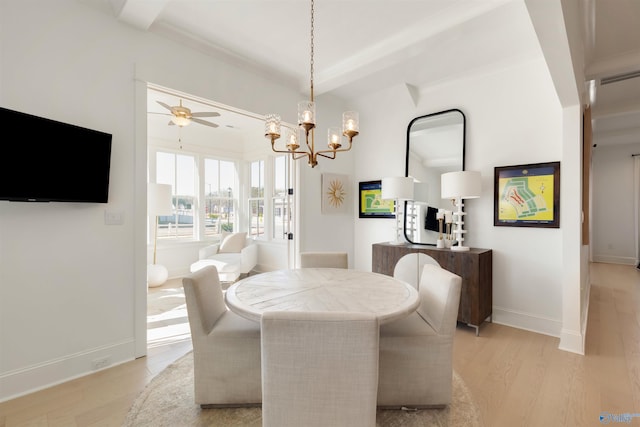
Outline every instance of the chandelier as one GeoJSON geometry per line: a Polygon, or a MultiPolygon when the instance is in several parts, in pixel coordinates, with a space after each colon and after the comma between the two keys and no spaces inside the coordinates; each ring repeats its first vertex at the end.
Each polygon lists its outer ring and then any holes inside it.
{"type": "Polygon", "coordinates": [[[352,139],[359,134],[359,120],[358,113],[353,111],[344,112],[342,118],[342,129],[334,127],[328,129],[328,149],[315,151],[314,130],[316,123],[316,108],[314,100],[314,88],[313,84],[314,70],[314,0],[311,0],[310,75],[310,100],[298,102],[298,126],[304,131],[306,148],[300,149],[297,132],[286,128],[285,140],[286,149],[277,149],[274,142],[281,137],[281,123],[280,116],[276,114],[267,114],[265,121],[265,137],[270,139],[272,150],[278,153],[289,153],[294,160],[307,158],[309,166],[313,168],[317,165],[317,155],[331,159],[336,159],[336,153],[350,150],[352,146],[352,139]],[[343,136],[348,139],[347,147],[343,148],[343,136]]]}

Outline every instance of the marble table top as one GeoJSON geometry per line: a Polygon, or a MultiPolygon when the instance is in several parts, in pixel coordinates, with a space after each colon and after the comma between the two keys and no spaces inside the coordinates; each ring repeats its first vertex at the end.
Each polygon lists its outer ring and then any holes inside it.
{"type": "Polygon", "coordinates": [[[263,312],[270,310],[374,312],[382,324],[405,316],[416,310],[419,305],[419,296],[417,290],[407,283],[382,274],[349,269],[327,268],[302,268],[268,272],[248,277],[235,283],[227,289],[225,296],[227,306],[236,313],[248,319],[259,322],[263,312]]]}

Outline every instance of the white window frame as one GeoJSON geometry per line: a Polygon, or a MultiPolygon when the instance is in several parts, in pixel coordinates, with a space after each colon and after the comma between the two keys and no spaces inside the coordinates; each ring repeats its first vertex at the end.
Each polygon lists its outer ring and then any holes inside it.
{"type": "MultiPolygon", "coordinates": [[[[248,221],[247,228],[251,227],[251,206],[250,201],[255,200],[263,200],[263,216],[264,232],[256,238],[256,240],[287,243],[288,235],[292,233],[291,226],[291,218],[287,223],[281,237],[275,236],[274,223],[274,211],[275,199],[282,198],[275,195],[275,165],[276,157],[283,157],[287,168],[286,181],[286,185],[287,191],[292,188],[291,180],[292,172],[291,160],[289,155],[281,155],[267,154],[269,155],[258,156],[247,162],[248,178],[247,177],[248,186],[247,195],[251,196],[251,163],[259,161],[264,161],[264,192],[263,197],[259,198],[253,197],[246,197],[246,213],[248,221]]],[[[293,211],[291,196],[289,196],[288,210],[293,211]]]]}
{"type": "MultiPolygon", "coordinates": [[[[233,230],[237,231],[241,229],[244,222],[243,207],[241,202],[243,193],[240,188],[239,177],[243,161],[236,159],[231,159],[207,153],[188,151],[150,145],[148,162],[149,170],[149,182],[156,182],[157,172],[157,153],[166,153],[174,155],[183,155],[193,157],[195,170],[194,183],[195,192],[192,209],[193,215],[193,231],[190,236],[158,236],[158,241],[168,242],[219,241],[220,233],[213,236],[206,236],[205,232],[206,222],[206,207],[204,201],[206,200],[205,179],[205,159],[210,159],[222,161],[231,162],[235,165],[235,175],[233,179],[232,193],[233,197],[230,199],[233,205],[234,219],[233,230]]],[[[175,197],[175,178],[172,187],[175,197]]]]}

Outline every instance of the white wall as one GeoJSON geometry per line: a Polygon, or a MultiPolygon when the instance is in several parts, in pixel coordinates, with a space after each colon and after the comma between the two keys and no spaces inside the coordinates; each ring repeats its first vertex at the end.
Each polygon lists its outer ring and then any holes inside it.
{"type": "MultiPolygon", "coordinates": [[[[304,159],[297,161],[300,174],[300,182],[295,190],[299,205],[299,213],[298,220],[300,228],[299,251],[344,251],[348,252],[349,266],[353,267],[354,240],[353,223],[354,214],[358,211],[351,211],[347,214],[321,214],[321,184],[322,174],[331,173],[347,175],[352,185],[344,203],[356,200],[357,186],[353,172],[353,166],[356,162],[355,147],[352,151],[337,153],[336,159],[332,160],[322,157],[317,158],[318,164],[312,169],[304,159]]],[[[327,131],[329,127],[342,127],[342,112],[351,109],[336,98],[325,95],[315,98],[318,120],[315,131],[315,150],[327,149],[327,131]]],[[[361,122],[360,127],[360,134],[353,139],[353,146],[357,147],[368,143],[369,129],[361,122]]]]}
{"type": "MultiPolygon", "coordinates": [[[[480,171],[482,175],[482,198],[466,201],[467,216],[464,224],[468,231],[465,245],[493,249],[493,321],[558,336],[562,326],[562,229],[493,227],[493,189],[494,167],[541,162],[563,161],[563,116],[543,58],[484,75],[433,88],[422,93],[416,107],[411,102],[405,87],[398,87],[361,100],[361,115],[372,133],[367,145],[358,147],[356,174],[359,181],[375,179],[392,174],[403,175],[406,126],[416,116],[459,107],[465,114],[467,121],[466,169],[480,171]],[[379,105],[387,106],[382,110],[379,105]]],[[[392,221],[380,219],[356,219],[356,268],[371,269],[371,244],[392,238],[392,221]]]]}
{"type": "Polygon", "coordinates": [[[636,254],[634,230],[633,167],[634,161],[630,154],[640,154],[640,141],[635,144],[611,145],[597,145],[592,152],[592,207],[591,216],[592,226],[591,245],[593,262],[601,262],[634,265],[636,254]]]}
{"type": "MultiPolygon", "coordinates": [[[[271,81],[266,77],[209,57],[159,37],[136,30],[74,0],[29,0],[20,2],[1,2],[0,33],[2,67],[0,77],[0,104],[5,107],[111,133],[113,142],[109,204],[37,204],[0,202],[0,401],[91,372],[93,360],[106,357],[112,365],[133,359],[146,347],[145,325],[147,248],[146,241],[146,81],[261,114],[271,111],[280,111],[285,121],[294,122],[299,95],[296,85],[285,87],[271,81]],[[124,224],[119,226],[104,225],[105,210],[123,213],[124,224]]],[[[313,226],[320,230],[333,227],[334,219],[316,215],[313,226]]],[[[335,233],[333,245],[352,248],[353,238],[335,233]]],[[[11,143],[23,143],[19,138],[11,143]]]]}

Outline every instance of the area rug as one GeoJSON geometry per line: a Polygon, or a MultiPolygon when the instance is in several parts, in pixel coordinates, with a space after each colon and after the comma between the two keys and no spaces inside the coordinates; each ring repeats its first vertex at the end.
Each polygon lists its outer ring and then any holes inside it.
{"type": "MultiPolygon", "coordinates": [[[[123,427],[192,427],[196,426],[225,427],[241,426],[246,427],[261,427],[261,411],[260,407],[246,408],[228,408],[202,409],[194,402],[193,379],[193,358],[190,352],[169,366],[152,380],[135,400],[124,422],[123,427]]],[[[480,427],[479,413],[463,380],[454,371],[453,380],[453,401],[448,407],[441,409],[403,410],[379,409],[377,413],[377,427],[394,427],[399,426],[418,427],[480,427]]]]}

